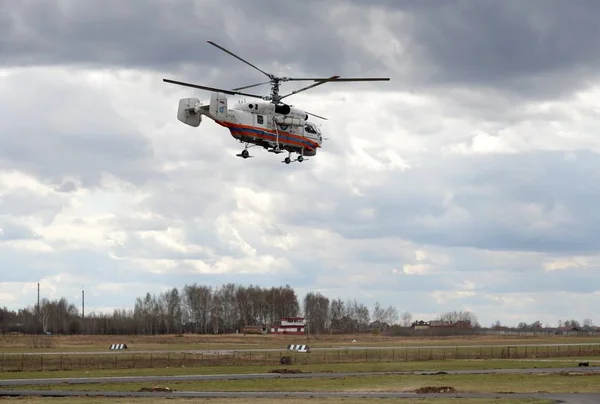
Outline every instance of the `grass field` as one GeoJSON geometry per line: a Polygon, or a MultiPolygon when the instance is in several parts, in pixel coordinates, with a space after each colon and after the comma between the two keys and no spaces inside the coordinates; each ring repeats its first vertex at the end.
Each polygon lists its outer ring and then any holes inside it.
{"type": "MultiPolygon", "coordinates": [[[[393,392],[415,392],[420,388],[449,386],[462,393],[582,393],[599,392],[600,374],[576,373],[578,374],[562,373],[555,374],[548,373],[544,374],[475,374],[417,375],[369,375],[304,379],[267,379],[183,381],[171,381],[158,384],[177,391],[329,391],[360,392],[364,391],[393,392]]],[[[137,382],[116,383],[71,384],[19,386],[18,389],[77,391],[139,391],[143,388],[153,387],[156,383],[137,382]]]]}
{"type": "Polygon", "coordinates": [[[237,335],[206,335],[116,336],[5,336],[0,339],[0,374],[7,372],[70,371],[171,368],[244,367],[277,366],[282,356],[289,356],[295,365],[311,365],[371,363],[396,363],[416,361],[440,361],[458,359],[503,359],[512,358],[531,359],[564,357],[581,358],[600,358],[600,337],[520,337],[474,336],[427,338],[390,337],[367,335],[324,336],[308,340],[304,337],[271,335],[237,335]],[[311,348],[323,348],[309,354],[285,351],[285,347],[292,343],[308,343],[311,348]],[[109,351],[110,343],[126,343],[129,349],[121,351],[109,351]],[[193,352],[202,349],[228,349],[232,352],[193,352]],[[545,346],[545,344],[580,344],[567,346],[545,346]],[[239,351],[247,348],[258,349],[252,352],[239,351]],[[277,349],[274,351],[259,351],[262,349],[277,349]]]}
{"type": "Polygon", "coordinates": [[[385,347],[436,346],[485,345],[557,344],[574,344],[579,343],[600,344],[600,337],[553,336],[531,337],[467,336],[439,337],[397,337],[375,336],[369,334],[353,335],[336,335],[312,336],[254,335],[233,334],[229,335],[186,335],[158,335],[154,336],[124,335],[99,336],[95,335],[53,336],[33,336],[21,335],[0,337],[0,352],[35,352],[41,350],[33,345],[42,346],[45,351],[105,351],[112,343],[126,343],[130,350],[173,350],[236,349],[252,348],[259,349],[283,348],[289,344],[308,344],[313,348],[351,346],[385,347]]]}
{"type": "MultiPolygon", "coordinates": [[[[579,361],[590,361],[591,366],[600,363],[600,337],[519,337],[473,336],[428,338],[390,337],[366,335],[326,336],[314,338],[266,335],[168,335],[164,336],[13,336],[0,338],[0,378],[72,377],[249,373],[264,373],[277,368],[289,368],[309,372],[437,371],[442,370],[559,367],[576,366],[579,361]],[[301,342],[315,348],[330,348],[306,354],[286,352],[285,346],[301,342]],[[191,353],[195,350],[241,350],[248,349],[276,349],[276,351],[235,352],[230,354],[191,353]],[[111,343],[127,343],[127,351],[108,351],[111,343]],[[279,365],[282,354],[294,357],[291,365],[279,365]],[[547,344],[573,344],[569,346],[543,346],[547,344]],[[358,346],[376,349],[343,349],[358,346]]],[[[584,375],[546,374],[504,375],[368,375],[339,378],[294,379],[292,389],[288,379],[184,382],[160,383],[175,390],[252,391],[298,390],[345,391],[409,391],[428,386],[450,386],[461,392],[597,392],[600,375],[584,375]]],[[[150,386],[146,383],[110,383],[83,385],[31,386],[35,389],[134,391],[150,386]]],[[[160,400],[79,397],[69,399],[72,404],[103,403],[154,403],[160,400]]],[[[320,403],[343,404],[362,403],[366,399],[334,398],[286,398],[286,402],[297,404],[320,403]]],[[[545,400],[496,399],[460,399],[464,404],[547,404],[545,400]]],[[[401,403],[438,404],[456,403],[456,398],[437,399],[401,399],[401,403]]],[[[19,404],[49,402],[62,404],[63,398],[19,398],[19,404]]],[[[240,404],[248,399],[211,399],[211,403],[240,404]]],[[[377,399],[379,403],[398,402],[398,399],[377,399]]],[[[281,399],[260,399],[261,403],[275,403],[281,399]]],[[[191,402],[187,399],[169,399],[170,403],[191,402]]],[[[193,399],[194,402],[204,402],[210,399],[193,399]]]]}
{"type": "Polygon", "coordinates": [[[412,371],[436,371],[494,369],[561,368],[576,366],[578,361],[590,361],[590,366],[600,366],[600,358],[595,362],[587,358],[558,358],[553,360],[459,360],[408,362],[359,363],[305,365],[278,365],[270,367],[260,366],[239,366],[199,367],[193,368],[185,367],[131,369],[87,369],[83,373],[79,370],[44,372],[35,371],[23,372],[8,372],[0,373],[0,379],[55,378],[85,377],[126,376],[160,376],[183,375],[240,374],[265,373],[275,369],[292,369],[304,372],[369,372],[412,371]]]}
{"type": "Polygon", "coordinates": [[[399,347],[343,348],[326,348],[309,353],[291,352],[286,350],[243,352],[245,351],[215,352],[174,351],[170,350],[141,352],[131,349],[116,351],[107,350],[82,353],[71,352],[61,353],[39,349],[36,353],[16,353],[4,352],[0,353],[0,375],[4,372],[26,372],[45,371],[142,369],[165,368],[245,367],[276,366],[280,364],[282,357],[287,356],[293,365],[321,365],[334,364],[339,365],[363,363],[389,363],[445,361],[460,359],[536,359],[571,358],[572,363],[579,358],[595,359],[600,357],[600,345],[573,345],[567,346],[521,345],[513,344],[501,346],[482,345],[475,347],[453,347],[449,346],[421,347],[399,347]]]}

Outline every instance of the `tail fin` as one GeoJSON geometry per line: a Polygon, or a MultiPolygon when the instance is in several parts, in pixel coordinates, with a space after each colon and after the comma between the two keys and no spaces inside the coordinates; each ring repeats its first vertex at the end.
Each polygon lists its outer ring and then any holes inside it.
{"type": "Polygon", "coordinates": [[[226,95],[222,93],[217,92],[211,94],[210,107],[209,111],[211,116],[215,119],[224,119],[228,114],[228,105],[226,95]]]}
{"type": "Polygon", "coordinates": [[[193,127],[197,127],[200,125],[202,118],[199,108],[202,104],[200,102],[197,98],[184,98],[180,99],[178,108],[177,115],[178,120],[188,125],[193,127]]]}

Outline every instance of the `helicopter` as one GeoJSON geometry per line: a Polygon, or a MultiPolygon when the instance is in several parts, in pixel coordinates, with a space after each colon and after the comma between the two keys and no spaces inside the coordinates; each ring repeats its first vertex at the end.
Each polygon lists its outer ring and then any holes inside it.
{"type": "Polygon", "coordinates": [[[246,159],[252,157],[247,149],[254,147],[261,147],[272,153],[278,154],[287,152],[288,156],[281,162],[289,164],[293,161],[303,162],[308,157],[315,156],[324,139],[322,131],[312,122],[308,121],[309,116],[325,120],[326,118],[282,102],[285,98],[327,83],[359,81],[389,81],[391,78],[343,78],[337,74],[326,78],[311,78],[279,77],[265,71],[214,42],[209,40],[207,42],[267,76],[268,81],[227,90],[163,78],[163,82],[204,90],[211,92],[209,104],[204,104],[194,97],[180,99],[177,111],[177,119],[183,123],[192,127],[199,127],[203,115],[230,131],[232,137],[245,145],[244,149],[236,156],[246,159]],[[289,81],[310,81],[314,83],[284,95],[279,94],[280,84],[289,81]],[[270,95],[258,95],[239,91],[269,83],[271,87],[270,95]],[[236,95],[263,100],[250,102],[242,101],[230,107],[227,95],[236,95]],[[298,154],[298,158],[291,160],[292,153],[298,154]]]}

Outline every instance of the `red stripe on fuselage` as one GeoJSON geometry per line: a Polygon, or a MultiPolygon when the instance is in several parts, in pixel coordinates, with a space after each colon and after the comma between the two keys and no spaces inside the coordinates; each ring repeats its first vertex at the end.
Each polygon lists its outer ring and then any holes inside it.
{"type": "MultiPolygon", "coordinates": [[[[244,129],[230,128],[230,131],[234,131],[237,134],[244,136],[265,139],[271,141],[275,141],[277,136],[272,134],[266,135],[254,132],[245,131],[244,129]]],[[[280,144],[291,145],[307,149],[312,151],[314,148],[304,143],[299,142],[286,139],[282,139],[280,136],[279,141],[280,144]]],[[[232,136],[235,136],[233,132],[231,132],[232,136]]]]}
{"type": "MultiPolygon", "coordinates": [[[[312,139],[295,134],[283,131],[279,131],[279,142],[285,144],[289,144],[310,149],[318,148],[321,146],[312,139]],[[297,140],[282,139],[281,136],[296,138],[297,140]],[[304,143],[302,143],[307,141],[308,145],[304,143]]],[[[229,129],[233,129],[239,132],[245,132],[244,129],[247,129],[255,131],[259,131],[267,133],[269,135],[265,135],[253,132],[246,132],[245,136],[256,137],[271,140],[271,136],[276,139],[277,133],[273,131],[263,128],[221,121],[215,121],[220,125],[229,129]]]]}

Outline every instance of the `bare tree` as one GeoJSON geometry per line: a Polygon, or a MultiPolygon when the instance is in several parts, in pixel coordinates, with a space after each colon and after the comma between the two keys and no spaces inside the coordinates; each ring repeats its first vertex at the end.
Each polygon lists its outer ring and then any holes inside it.
{"type": "Polygon", "coordinates": [[[329,299],[318,292],[316,293],[310,292],[305,296],[304,303],[304,311],[306,320],[310,333],[315,334],[323,334],[327,329],[329,325],[329,299]]]}
{"type": "Polygon", "coordinates": [[[584,318],[582,325],[585,330],[590,330],[594,328],[594,324],[592,319],[586,318],[585,320],[584,318]]]}
{"type": "Polygon", "coordinates": [[[329,315],[330,321],[330,332],[335,333],[343,333],[345,329],[343,319],[344,321],[345,310],[344,303],[340,298],[332,300],[330,304],[330,311],[329,315]]]}
{"type": "Polygon", "coordinates": [[[392,325],[398,322],[399,316],[398,317],[398,312],[396,308],[390,305],[385,309],[383,317],[385,323],[392,325]]]}
{"type": "Polygon", "coordinates": [[[366,332],[368,328],[370,321],[370,314],[368,308],[364,304],[360,303],[356,305],[355,310],[355,314],[359,328],[359,332],[366,332]]]}
{"type": "MultiPolygon", "coordinates": [[[[194,283],[179,289],[174,287],[157,294],[147,293],[134,299],[132,308],[115,309],[110,313],[88,312],[83,319],[79,314],[76,305],[63,298],[56,300],[41,299],[40,307],[29,307],[15,312],[0,308],[0,333],[15,330],[25,332],[37,332],[48,331],[54,333],[125,334],[206,333],[231,333],[247,325],[270,325],[284,317],[300,316],[300,305],[295,290],[288,285],[277,287],[263,288],[251,285],[247,287],[230,283],[215,288],[194,283]]],[[[339,333],[359,333],[368,331],[370,319],[389,324],[398,322],[398,312],[392,305],[384,309],[380,303],[376,303],[371,316],[368,307],[355,299],[344,302],[339,298],[332,300],[320,293],[308,293],[304,299],[304,308],[309,330],[316,333],[334,332],[339,333]]]]}
{"type": "Polygon", "coordinates": [[[573,320],[568,320],[564,322],[563,326],[565,327],[572,328],[579,328],[581,327],[580,323],[576,320],[572,319],[573,320]]]}
{"type": "Polygon", "coordinates": [[[192,285],[186,285],[184,288],[184,305],[186,308],[188,323],[189,332],[200,333],[206,333],[208,329],[210,317],[210,313],[213,291],[211,287],[194,284],[192,285]]]}
{"type": "Polygon", "coordinates": [[[438,318],[439,321],[445,321],[451,323],[455,323],[461,321],[469,324],[473,327],[478,327],[479,325],[477,318],[475,314],[468,311],[452,311],[441,314],[438,318]]]}
{"type": "Polygon", "coordinates": [[[166,307],[166,332],[169,333],[173,332],[180,333],[182,332],[182,303],[178,288],[173,288],[164,294],[164,298],[166,307]]]}
{"type": "Polygon", "coordinates": [[[374,306],[373,310],[372,319],[375,322],[382,323],[384,322],[385,312],[378,301],[377,301],[374,306]]]}
{"type": "Polygon", "coordinates": [[[412,323],[412,314],[409,312],[405,311],[401,316],[402,324],[405,327],[409,327],[412,323]]]}

